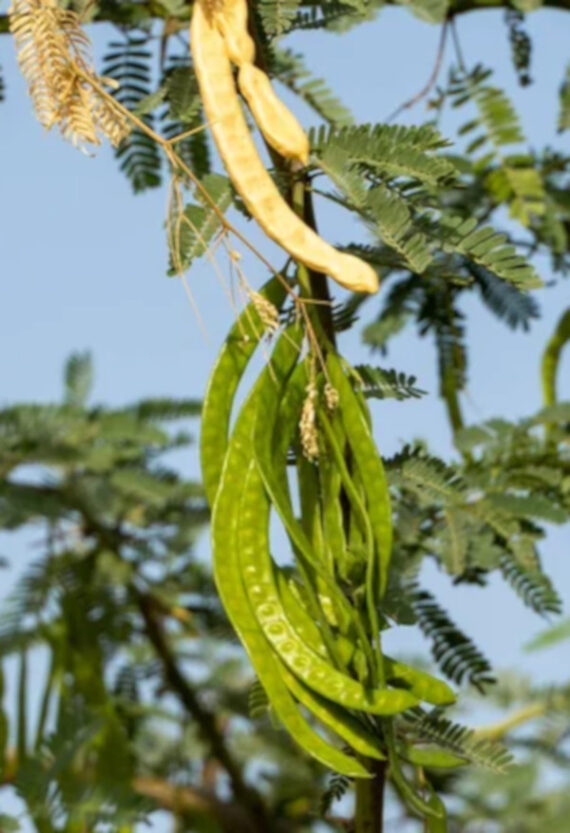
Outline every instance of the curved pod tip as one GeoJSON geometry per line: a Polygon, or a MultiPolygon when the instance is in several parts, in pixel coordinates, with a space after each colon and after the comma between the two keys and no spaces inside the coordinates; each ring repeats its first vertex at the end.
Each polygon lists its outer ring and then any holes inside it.
{"type": "Polygon", "coordinates": [[[379,288],[379,279],[377,273],[370,265],[359,258],[350,254],[338,253],[335,264],[331,264],[329,274],[336,282],[350,290],[356,292],[373,294],[377,292],[379,288]]]}
{"type": "Polygon", "coordinates": [[[296,159],[304,166],[308,163],[310,147],[307,135],[295,116],[277,96],[269,78],[262,70],[251,64],[243,64],[240,68],[238,76],[238,85],[255,119],[259,128],[269,144],[279,153],[286,158],[296,159]]]}

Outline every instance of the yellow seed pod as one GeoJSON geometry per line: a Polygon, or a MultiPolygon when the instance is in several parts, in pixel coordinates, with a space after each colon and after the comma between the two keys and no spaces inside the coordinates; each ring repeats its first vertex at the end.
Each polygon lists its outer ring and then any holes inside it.
{"type": "Polygon", "coordinates": [[[354,291],[372,293],[378,290],[378,278],[376,272],[365,262],[354,256],[338,252],[300,219],[284,200],[265,168],[252,139],[240,105],[224,40],[202,5],[206,0],[196,0],[191,21],[190,37],[195,69],[205,114],[209,122],[216,145],[233,184],[249,211],[270,238],[283,247],[291,256],[311,269],[327,274],[343,286],[354,291]]]}
{"type": "Polygon", "coordinates": [[[307,136],[296,118],[276,94],[267,75],[263,71],[251,64],[242,64],[239,70],[238,81],[240,90],[246,100],[259,128],[269,144],[284,157],[299,160],[303,165],[307,165],[309,154],[309,144],[307,136]]]}
{"type": "Polygon", "coordinates": [[[255,58],[255,45],[248,31],[248,15],[247,0],[224,0],[221,8],[214,13],[214,20],[218,31],[222,34],[230,60],[237,66],[253,63],[255,58]]]}

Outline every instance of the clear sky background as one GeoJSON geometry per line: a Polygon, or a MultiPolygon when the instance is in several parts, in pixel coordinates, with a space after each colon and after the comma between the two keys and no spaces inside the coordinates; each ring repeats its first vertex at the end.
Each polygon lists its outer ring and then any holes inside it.
{"type": "MultiPolygon", "coordinates": [[[[45,135],[35,119],[14,59],[12,42],[5,36],[0,38],[0,59],[7,84],[7,101],[0,105],[3,168],[0,207],[0,405],[21,401],[52,401],[60,397],[62,365],[71,351],[91,349],[96,365],[95,401],[116,405],[148,395],[201,397],[211,365],[233,315],[227,296],[207,262],[196,264],[188,279],[208,335],[204,337],[178,280],[165,278],[167,255],[163,223],[167,197],[166,188],[134,197],[107,147],[89,159],[53,135],[45,135]]],[[[287,43],[300,51],[310,50],[309,66],[328,81],[360,121],[382,121],[422,87],[432,70],[440,29],[421,22],[405,10],[389,8],[377,20],[341,37],[325,33],[294,35],[287,43]]],[[[540,407],[537,357],[559,314],[570,302],[569,283],[562,281],[557,287],[536,292],[543,314],[529,334],[509,332],[474,299],[464,304],[471,349],[470,381],[464,403],[467,424],[496,416],[519,418],[540,407]]],[[[568,149],[568,136],[556,137],[557,91],[570,53],[570,14],[546,9],[530,16],[527,25],[534,43],[532,75],[536,83],[523,91],[517,86],[501,11],[478,12],[460,17],[459,32],[468,65],[481,61],[497,70],[497,82],[513,96],[531,143],[538,148],[550,143],[568,149]]],[[[449,578],[429,569],[427,579],[461,626],[473,635],[498,668],[517,667],[538,674],[543,682],[567,677],[568,648],[527,656],[520,648],[542,625],[497,577],[487,590],[451,588],[449,578]]],[[[377,403],[373,406],[380,449],[389,455],[417,436],[425,437],[438,454],[453,454],[443,407],[437,396],[434,350],[410,331],[397,339],[383,364],[414,374],[430,396],[408,403],[377,403]]],[[[566,600],[570,600],[570,532],[555,528],[542,549],[546,566],[566,600]]],[[[0,553],[11,558],[12,569],[3,573],[1,591],[6,592],[24,565],[33,557],[32,536],[0,536],[0,553]]],[[[330,241],[347,242],[352,229],[336,210],[319,206],[319,228],[330,241]]],[[[340,345],[353,364],[371,359],[357,328],[340,345]]],[[[570,399],[570,350],[561,365],[560,397],[570,399]]],[[[249,280],[256,286],[265,280],[264,269],[247,256],[243,259],[249,280]]],[[[196,450],[176,461],[185,472],[198,477],[196,450]]],[[[415,636],[396,634],[395,643],[407,651],[423,644],[415,636]]],[[[99,55],[111,30],[100,26],[91,31],[99,55]]],[[[272,256],[275,252],[249,224],[246,233],[272,256]]],[[[419,123],[424,117],[421,104],[400,120],[419,123]]],[[[373,299],[364,310],[363,323],[372,318],[378,305],[373,299]]],[[[295,107],[306,126],[315,118],[302,106],[295,107]]],[[[544,280],[552,279],[546,263],[539,262],[544,280]]],[[[443,132],[452,133],[455,123],[443,120],[443,132]]]]}

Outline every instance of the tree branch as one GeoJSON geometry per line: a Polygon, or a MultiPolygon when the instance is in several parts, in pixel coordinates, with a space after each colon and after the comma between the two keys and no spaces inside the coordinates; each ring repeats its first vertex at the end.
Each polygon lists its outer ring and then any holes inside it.
{"type": "Polygon", "coordinates": [[[234,795],[241,802],[249,817],[248,833],[268,833],[266,808],[258,793],[243,781],[241,769],[228,750],[224,737],[217,724],[215,716],[201,704],[195,692],[189,684],[179,667],[171,651],[164,633],[152,599],[143,594],[138,594],[137,603],[144,621],[147,635],[162,663],[165,681],[187,711],[197,722],[200,733],[209,744],[213,755],[228,774],[234,795]]]}
{"type": "MultiPolygon", "coordinates": [[[[215,819],[225,833],[252,833],[252,821],[250,812],[242,803],[221,801],[215,794],[192,786],[174,785],[162,779],[150,776],[138,776],[133,781],[132,785],[135,792],[142,796],[153,799],[159,807],[176,815],[191,816],[195,814],[215,819]]],[[[283,825],[279,829],[280,833],[285,833],[287,828],[283,825]]],[[[267,833],[271,828],[266,826],[263,833],[267,833]]]]}
{"type": "MultiPolygon", "coordinates": [[[[119,0],[101,0],[91,22],[108,22],[122,26],[135,27],[153,20],[159,20],[170,21],[169,14],[164,6],[152,0],[145,2],[119,2],[119,0]]],[[[450,5],[448,19],[468,12],[493,9],[507,9],[512,8],[511,0],[455,0],[450,5]]],[[[543,7],[565,11],[570,11],[570,0],[544,0],[543,7]]],[[[0,34],[8,33],[9,29],[8,14],[0,15],[0,34]]],[[[301,8],[310,8],[321,4],[313,0],[302,0],[301,8]]],[[[188,6],[188,18],[176,18],[181,24],[181,29],[189,19],[191,6],[188,6]]],[[[397,5],[397,0],[388,0],[388,5],[397,5]]],[[[76,4],[72,2],[69,7],[73,8],[76,4]]]]}

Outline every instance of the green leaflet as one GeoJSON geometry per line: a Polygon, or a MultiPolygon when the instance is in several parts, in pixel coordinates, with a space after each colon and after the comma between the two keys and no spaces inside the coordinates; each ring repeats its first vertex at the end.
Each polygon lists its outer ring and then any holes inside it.
{"type": "MultiPolygon", "coordinates": [[[[228,335],[210,376],[202,410],[201,438],[200,445],[202,475],[208,501],[213,505],[228,445],[228,432],[233,400],[240,380],[265,331],[253,304],[249,304],[240,315],[228,335]]],[[[260,294],[280,309],[285,298],[286,288],[278,278],[273,278],[261,289],[260,294]]]]}
{"type": "MultiPolygon", "coordinates": [[[[152,54],[149,48],[149,35],[138,37],[127,34],[124,40],[111,42],[109,46],[110,52],[105,55],[102,68],[102,75],[117,82],[118,86],[115,96],[120,103],[131,111],[146,101],[151,93],[152,72],[151,67],[152,54]]],[[[135,193],[151,188],[158,187],[162,181],[162,160],[156,142],[140,129],[135,127],[115,151],[115,156],[120,162],[120,168],[130,181],[135,193]]],[[[141,118],[152,127],[154,121],[152,113],[141,118]]]]}
{"type": "Polygon", "coordinates": [[[437,156],[436,152],[447,147],[449,143],[430,125],[407,127],[382,123],[349,126],[332,129],[323,127],[309,132],[312,149],[321,156],[328,148],[336,148],[346,153],[350,162],[367,165],[391,177],[400,176],[415,178],[429,185],[448,180],[457,174],[452,162],[442,156],[437,156]]]}
{"type": "Polygon", "coordinates": [[[285,33],[291,26],[296,16],[300,4],[300,0],[260,0],[257,8],[257,12],[262,23],[265,34],[271,39],[279,37],[285,33]]]}
{"type": "Polygon", "coordinates": [[[380,367],[373,367],[369,365],[358,365],[353,369],[359,378],[362,391],[366,398],[394,398],[400,401],[411,398],[421,398],[426,392],[416,387],[416,376],[408,376],[402,372],[398,372],[393,369],[386,370],[380,367]]]}
{"type": "Polygon", "coordinates": [[[570,639],[570,619],[566,618],[553,626],[546,629],[530,640],[524,647],[525,651],[532,651],[546,649],[559,643],[570,639]]]}
{"type": "Polygon", "coordinates": [[[496,773],[504,773],[513,762],[512,755],[502,744],[478,735],[473,730],[441,717],[438,712],[415,717],[410,716],[406,717],[416,737],[440,746],[472,763],[485,767],[496,773]]]}
{"type": "Polygon", "coordinates": [[[208,173],[201,179],[201,185],[209,196],[211,201],[206,202],[202,192],[197,192],[202,204],[189,203],[181,213],[175,205],[168,218],[168,239],[170,254],[170,268],[168,274],[175,277],[181,274],[191,265],[193,260],[206,254],[215,234],[222,228],[218,211],[224,213],[230,206],[232,199],[232,189],[230,181],[227,177],[216,173],[208,173]],[[213,203],[219,211],[214,210],[213,203]]]}
{"type": "Polygon", "coordinates": [[[392,781],[395,787],[410,810],[423,819],[440,819],[444,817],[444,811],[439,807],[430,806],[415,790],[408,782],[402,770],[399,757],[396,746],[396,742],[394,728],[391,723],[385,722],[384,731],[390,765],[390,772],[392,781]]]}
{"type": "Polygon", "coordinates": [[[441,226],[445,230],[444,251],[455,251],[465,256],[494,274],[521,289],[537,288],[543,285],[533,266],[529,264],[525,258],[517,254],[515,247],[507,244],[507,237],[488,226],[477,228],[477,222],[473,218],[465,220],[459,217],[444,216],[441,220],[441,226]]]}
{"type": "Polygon", "coordinates": [[[440,817],[430,817],[426,818],[426,833],[447,833],[448,830],[446,808],[443,802],[432,788],[428,785],[430,796],[428,802],[429,807],[440,817]]]}
{"type": "Polygon", "coordinates": [[[494,682],[490,663],[470,638],[463,633],[450,618],[445,609],[441,607],[431,593],[421,588],[415,583],[409,586],[408,595],[413,609],[418,618],[419,625],[423,632],[432,642],[432,655],[444,673],[458,685],[465,679],[482,692],[485,686],[494,682]]]}
{"type": "Polygon", "coordinates": [[[428,768],[452,769],[466,765],[466,760],[452,753],[434,746],[430,747],[421,747],[405,744],[397,744],[397,748],[399,753],[403,758],[416,766],[428,768]]]}

